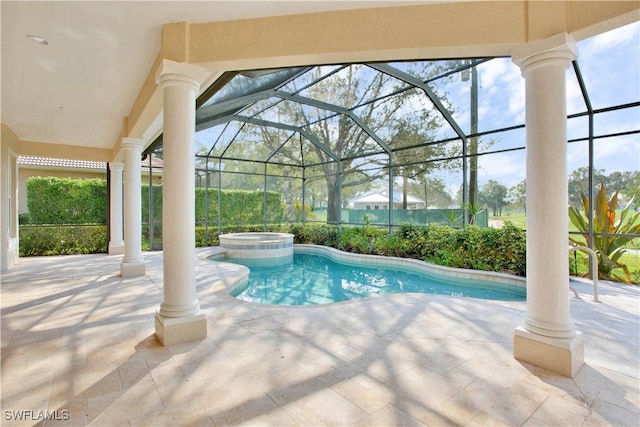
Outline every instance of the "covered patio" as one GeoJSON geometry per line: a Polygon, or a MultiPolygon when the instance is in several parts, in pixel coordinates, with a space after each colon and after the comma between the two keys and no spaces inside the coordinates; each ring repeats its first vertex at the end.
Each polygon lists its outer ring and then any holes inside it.
{"type": "MultiPolygon", "coordinates": [[[[2,422],[32,425],[43,411],[53,411],[53,419],[42,424],[89,425],[309,424],[636,425],[638,421],[638,289],[605,283],[600,293],[601,304],[571,298],[567,288],[567,70],[578,57],[577,42],[639,20],[640,4],[626,1],[544,2],[523,0],[508,2],[319,2],[160,2],[150,9],[141,2],[106,3],[98,12],[90,2],[2,2],[2,135],[0,149],[0,254],[2,306],[2,422]],[[527,238],[527,303],[503,303],[419,295],[402,295],[313,308],[262,307],[235,302],[216,286],[237,273],[229,267],[212,264],[194,244],[197,101],[223,84],[227,74],[325,64],[367,64],[432,59],[506,57],[519,68],[525,87],[527,238]],[[110,184],[109,255],[18,259],[18,156],[22,155],[108,162],[110,184]],[[141,247],[141,156],[163,135],[163,252],[143,253],[141,247]],[[31,26],[51,32],[51,43],[37,34],[23,34],[31,26]]],[[[456,132],[462,142],[479,132],[456,132]]]]}
{"type": "Polygon", "coordinates": [[[600,283],[600,303],[593,302],[590,282],[573,283],[582,296],[570,302],[576,327],[585,333],[585,364],[573,380],[512,359],[513,324],[522,322],[526,314],[525,302],[500,302],[415,294],[397,295],[318,307],[272,307],[234,301],[224,292],[222,283],[238,274],[237,267],[206,260],[210,249],[200,249],[196,261],[197,296],[207,316],[208,337],[200,341],[164,347],[154,337],[153,319],[162,290],[162,252],[146,254],[147,275],[128,279],[117,275],[119,259],[105,255],[28,258],[2,277],[2,393],[3,425],[117,425],[188,426],[225,425],[508,425],[512,426],[595,425],[634,426],[640,417],[638,379],[640,323],[639,289],[618,284],[600,283]]]}

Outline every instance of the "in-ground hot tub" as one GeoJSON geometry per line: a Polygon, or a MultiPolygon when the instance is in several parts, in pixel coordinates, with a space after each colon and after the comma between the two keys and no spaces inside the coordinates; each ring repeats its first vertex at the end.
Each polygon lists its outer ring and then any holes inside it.
{"type": "Polygon", "coordinates": [[[285,233],[257,232],[251,232],[247,233],[237,233],[223,234],[219,236],[219,243],[221,248],[225,249],[227,258],[246,259],[288,259],[293,257],[293,234],[285,233]]]}

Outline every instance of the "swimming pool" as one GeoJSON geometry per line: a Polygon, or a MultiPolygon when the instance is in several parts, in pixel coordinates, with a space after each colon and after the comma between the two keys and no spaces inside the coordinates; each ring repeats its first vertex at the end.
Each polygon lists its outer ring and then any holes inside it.
{"type": "Polygon", "coordinates": [[[404,293],[425,293],[495,300],[522,301],[526,299],[526,292],[524,287],[490,281],[455,277],[420,271],[406,267],[381,266],[370,263],[356,263],[349,261],[337,260],[324,254],[314,253],[295,253],[291,258],[275,264],[243,259],[224,259],[224,262],[232,262],[249,266],[250,272],[247,281],[230,292],[232,296],[240,300],[266,304],[285,305],[309,305],[326,304],[387,294],[404,293]]]}

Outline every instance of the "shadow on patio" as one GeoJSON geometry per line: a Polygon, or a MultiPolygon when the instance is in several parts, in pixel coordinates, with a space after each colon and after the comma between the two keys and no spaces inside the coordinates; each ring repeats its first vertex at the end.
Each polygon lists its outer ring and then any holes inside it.
{"type": "MultiPolygon", "coordinates": [[[[605,283],[602,288],[600,304],[591,302],[588,295],[571,302],[576,325],[585,333],[586,364],[574,380],[520,363],[512,358],[512,333],[525,314],[524,302],[498,302],[415,294],[396,295],[316,307],[272,307],[236,301],[222,294],[216,280],[235,273],[232,267],[218,268],[201,257],[197,262],[199,302],[208,319],[208,337],[202,341],[166,347],[160,345],[153,334],[153,317],[161,301],[162,252],[145,253],[148,276],[128,280],[115,276],[121,258],[103,255],[26,259],[2,278],[2,397],[3,425],[147,425],[424,425],[636,425],[638,421],[638,289],[605,283]],[[39,415],[69,419],[38,420],[39,415]],[[31,411],[19,421],[18,411],[31,411]]],[[[579,291],[588,292],[586,283],[579,291]]]]}

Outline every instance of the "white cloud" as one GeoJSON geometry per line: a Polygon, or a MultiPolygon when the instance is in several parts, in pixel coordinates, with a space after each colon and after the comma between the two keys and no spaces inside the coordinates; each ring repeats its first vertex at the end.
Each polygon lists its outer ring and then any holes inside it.
{"type": "Polygon", "coordinates": [[[594,143],[594,158],[595,167],[599,169],[605,169],[608,174],[614,171],[635,171],[640,170],[640,136],[636,135],[628,135],[623,137],[618,137],[614,139],[599,140],[594,143]]]}
{"type": "MultiPolygon", "coordinates": [[[[640,170],[640,136],[636,135],[628,135],[624,136],[607,139],[596,139],[594,142],[594,167],[597,169],[603,169],[607,175],[616,171],[635,171],[640,170]]],[[[569,173],[581,167],[587,167],[588,163],[588,141],[568,144],[567,169],[569,173]]]]}
{"type": "Polygon", "coordinates": [[[597,109],[617,104],[638,101],[640,94],[640,80],[637,75],[640,67],[640,23],[634,23],[591,38],[578,43],[579,56],[578,60],[593,107],[597,109]]]}
{"type": "Polygon", "coordinates": [[[506,73],[507,69],[507,60],[494,60],[480,66],[479,69],[480,73],[481,85],[490,87],[495,86],[497,81],[502,79],[502,76],[506,73]]]}
{"type": "Polygon", "coordinates": [[[481,88],[480,95],[480,106],[479,115],[480,121],[495,123],[497,127],[523,123],[525,116],[525,101],[524,80],[521,76],[519,68],[513,64],[509,58],[494,60],[479,66],[479,79],[481,88]]]}
{"type": "Polygon", "coordinates": [[[616,46],[623,45],[627,43],[635,43],[637,46],[640,36],[640,22],[636,22],[620,28],[610,31],[587,40],[581,44],[580,56],[588,56],[597,54],[604,51],[608,51],[616,46]]]}
{"type": "Polygon", "coordinates": [[[567,153],[567,168],[568,174],[575,170],[579,168],[588,166],[588,146],[586,142],[577,142],[579,143],[568,144],[567,153]]]}
{"type": "Polygon", "coordinates": [[[490,179],[497,181],[504,185],[508,188],[515,185],[524,179],[526,174],[525,167],[525,150],[508,153],[498,153],[479,157],[478,166],[478,180],[481,185],[485,184],[490,179]]]}

